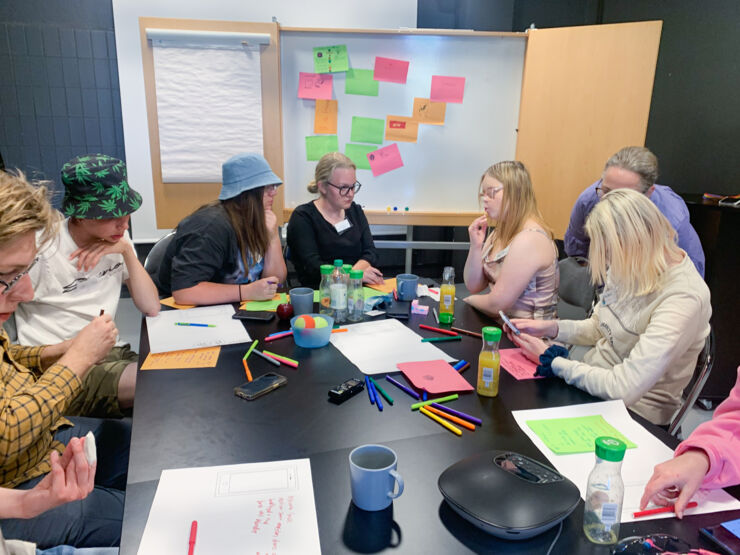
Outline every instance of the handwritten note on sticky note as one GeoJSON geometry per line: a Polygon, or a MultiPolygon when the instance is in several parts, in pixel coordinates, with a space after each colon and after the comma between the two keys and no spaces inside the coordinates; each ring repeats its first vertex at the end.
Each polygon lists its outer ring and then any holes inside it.
{"type": "Polygon", "coordinates": [[[354,162],[358,169],[370,169],[370,165],[367,156],[367,154],[377,149],[376,145],[369,145],[355,144],[347,143],[345,149],[345,155],[349,157],[354,162]]]}
{"type": "Polygon", "coordinates": [[[408,61],[394,59],[382,57],[376,57],[374,68],[374,80],[381,81],[404,84],[407,80],[407,76],[409,65],[408,61]]]}
{"type": "Polygon", "coordinates": [[[378,96],[379,88],[379,82],[373,79],[373,74],[372,70],[362,69],[349,69],[346,74],[345,83],[345,94],[372,96],[378,96]]]}
{"type": "Polygon", "coordinates": [[[313,48],[314,70],[317,73],[331,73],[348,71],[348,58],[346,45],[336,45],[332,46],[317,47],[313,48]]]}
{"type": "Polygon", "coordinates": [[[533,420],[525,422],[530,428],[547,446],[550,450],[559,455],[594,452],[594,442],[597,437],[604,436],[614,437],[621,440],[631,449],[637,445],[630,441],[600,415],[592,415],[580,417],[533,420]]]}
{"type": "Polygon", "coordinates": [[[464,93],[465,81],[465,77],[456,77],[433,75],[432,81],[430,98],[432,102],[462,103],[464,93]]]}
{"type": "Polygon", "coordinates": [[[307,99],[332,99],[332,94],[333,76],[329,74],[322,74],[299,72],[298,98],[307,99]]]}
{"type": "Polygon", "coordinates": [[[176,351],[160,353],[149,353],[140,370],[176,369],[195,368],[208,368],[216,366],[221,348],[220,346],[211,347],[181,351],[176,351]]]}
{"type": "Polygon", "coordinates": [[[442,102],[432,102],[429,98],[414,98],[413,113],[412,118],[420,123],[432,125],[444,125],[446,108],[446,103],[442,102]]]}
{"type": "Polygon", "coordinates": [[[337,134],[337,100],[316,99],[314,122],[314,134],[337,134]]]}
{"type": "Polygon", "coordinates": [[[404,166],[397,143],[394,143],[390,145],[374,151],[367,155],[371,168],[374,177],[399,168],[404,166]]]}
{"type": "Polygon", "coordinates": [[[398,369],[402,371],[407,380],[415,387],[421,390],[425,390],[432,395],[437,395],[442,393],[451,392],[471,391],[473,388],[447,361],[439,360],[401,363],[397,364],[398,369]]]}
{"type": "Polygon", "coordinates": [[[399,116],[387,116],[386,120],[385,135],[385,141],[417,142],[418,134],[418,122],[409,117],[399,116]]]}
{"type": "Polygon", "coordinates": [[[383,140],[385,121],[381,119],[353,116],[351,130],[351,142],[382,144],[383,140]]]}
{"type": "Polygon", "coordinates": [[[332,152],[338,151],[338,140],[336,135],[329,135],[325,136],[312,136],[306,137],[306,159],[310,161],[319,161],[323,155],[332,152]]]}
{"type": "Polygon", "coordinates": [[[518,380],[531,379],[539,379],[543,376],[534,376],[537,365],[525,357],[520,348],[508,348],[499,350],[500,356],[500,365],[510,374],[518,380]]]}

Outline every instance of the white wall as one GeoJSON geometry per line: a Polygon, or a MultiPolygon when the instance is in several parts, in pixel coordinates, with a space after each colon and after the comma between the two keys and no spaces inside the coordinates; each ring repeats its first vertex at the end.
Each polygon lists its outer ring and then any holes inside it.
{"type": "Polygon", "coordinates": [[[126,158],[130,183],[143,196],[143,206],[131,216],[134,242],[152,242],[165,234],[167,230],[157,229],[156,224],[143,75],[138,21],[138,17],[158,17],[267,22],[274,16],[282,26],[369,28],[416,27],[417,0],[376,0],[372,3],[356,0],[341,2],[334,0],[274,0],[270,2],[250,0],[113,0],[113,4],[126,158]]]}

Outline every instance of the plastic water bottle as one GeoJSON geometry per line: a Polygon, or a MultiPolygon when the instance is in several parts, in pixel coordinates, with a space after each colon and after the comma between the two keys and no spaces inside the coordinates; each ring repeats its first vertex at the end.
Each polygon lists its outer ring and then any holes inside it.
{"type": "Polygon", "coordinates": [[[325,314],[333,317],[333,311],[331,307],[331,297],[330,292],[331,276],[334,266],[327,264],[320,266],[321,279],[319,289],[319,310],[320,314],[325,314]]]}
{"type": "Polygon", "coordinates": [[[334,267],[330,277],[330,306],[333,312],[334,319],[335,323],[342,323],[346,321],[347,317],[347,282],[342,268],[343,262],[340,258],[334,261],[334,267]]]}
{"type": "Polygon", "coordinates": [[[626,449],[626,444],[618,439],[606,436],[602,436],[595,439],[595,447],[596,463],[588,478],[584,514],[584,533],[591,542],[604,545],[613,544],[618,540],[624,492],[624,487],[621,475],[621,467],[626,449]]]}
{"type": "Polygon", "coordinates": [[[363,320],[364,314],[364,298],[362,281],[363,277],[363,270],[353,270],[349,271],[348,306],[348,317],[349,321],[357,322],[363,320]]]}

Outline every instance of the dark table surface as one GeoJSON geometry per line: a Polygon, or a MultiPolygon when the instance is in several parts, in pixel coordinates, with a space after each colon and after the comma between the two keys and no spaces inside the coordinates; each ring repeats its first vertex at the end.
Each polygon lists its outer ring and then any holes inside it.
{"type": "MultiPolygon", "coordinates": [[[[299,360],[299,368],[275,367],[255,356],[250,357],[250,367],[254,376],[274,370],[288,377],[288,385],[250,403],[234,396],[233,388],[245,381],[241,361],[246,345],[223,346],[217,368],[139,371],[121,546],[121,555],[136,554],[162,469],[207,466],[302,458],[310,458],[322,553],[469,553],[545,553],[557,533],[557,527],[526,541],[505,541],[486,534],[460,518],[445,502],[437,487],[437,478],[446,467],[467,456],[490,449],[513,450],[550,465],[515,422],[510,411],[591,402],[600,400],[557,379],[517,381],[502,369],[499,396],[490,400],[474,393],[461,395],[453,407],[483,419],[483,426],[459,438],[408,407],[412,399],[390,384],[387,390],[396,402],[380,413],[363,392],[339,406],[326,401],[328,389],[362,373],[331,345],[317,350],[298,348],[290,337],[271,343],[268,350],[299,360]],[[347,455],[356,445],[379,442],[396,450],[399,470],[405,481],[405,491],[387,510],[374,513],[357,510],[351,503],[347,455]]],[[[698,528],[740,517],[740,510],[713,514],[622,524],[620,537],[659,532],[680,536],[695,545],[704,545],[699,538],[698,528]]],[[[589,544],[582,532],[583,503],[566,519],[553,553],[608,553],[609,549],[589,544]]],[[[480,339],[464,336],[461,342],[438,343],[439,348],[458,359],[464,358],[474,364],[462,375],[475,386],[480,339]]],[[[456,302],[455,326],[476,331],[492,322],[462,302],[456,302]]],[[[270,333],[289,326],[275,319],[268,323],[246,323],[251,338],[261,340],[270,333]]],[[[423,336],[432,336],[436,333],[418,329],[418,324],[435,325],[431,310],[427,317],[414,315],[407,324],[423,336]]],[[[664,431],[636,418],[671,447],[677,443],[664,431]]],[[[148,352],[148,337],[144,323],[141,334],[141,361],[148,352]]],[[[646,477],[653,471],[646,467],[646,477]]]]}

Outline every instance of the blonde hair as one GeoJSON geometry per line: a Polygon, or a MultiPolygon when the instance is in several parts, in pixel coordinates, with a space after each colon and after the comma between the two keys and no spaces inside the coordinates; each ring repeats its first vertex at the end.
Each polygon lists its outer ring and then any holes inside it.
{"type": "Polygon", "coordinates": [[[620,296],[641,296],[654,292],[661,286],[664,274],[672,261],[680,257],[681,251],[676,242],[676,232],[666,218],[646,196],[631,189],[622,188],[609,192],[594,208],[587,218],[585,225],[586,232],[590,238],[589,261],[592,279],[595,284],[604,283],[608,272],[611,281],[615,284],[620,296]]]}
{"type": "Polygon", "coordinates": [[[314,194],[319,193],[318,185],[321,181],[325,183],[329,181],[335,169],[341,168],[352,169],[356,170],[356,166],[348,156],[338,152],[332,152],[324,155],[319,161],[316,166],[314,179],[308,184],[307,189],[309,192],[314,194]]]}
{"type": "Polygon", "coordinates": [[[610,167],[616,167],[630,171],[638,175],[640,179],[640,183],[643,194],[652,186],[656,183],[658,176],[658,161],[656,156],[648,149],[644,147],[634,146],[629,146],[622,149],[610,157],[606,163],[604,169],[604,173],[610,167]]]}
{"type": "Polygon", "coordinates": [[[13,173],[0,171],[0,246],[5,244],[28,232],[37,232],[41,230],[40,243],[45,244],[56,235],[61,216],[51,205],[49,201],[47,188],[41,183],[32,184],[28,182],[24,174],[20,171],[13,173]]]}
{"type": "Polygon", "coordinates": [[[501,161],[489,167],[481,177],[478,194],[482,193],[482,184],[486,176],[492,177],[503,185],[501,211],[494,231],[489,238],[492,242],[494,235],[497,243],[502,246],[508,245],[516,234],[520,232],[528,219],[534,219],[553,239],[553,233],[551,229],[545,222],[537,206],[535,197],[529,173],[524,164],[518,161],[501,161]]]}

